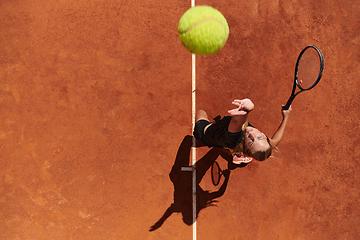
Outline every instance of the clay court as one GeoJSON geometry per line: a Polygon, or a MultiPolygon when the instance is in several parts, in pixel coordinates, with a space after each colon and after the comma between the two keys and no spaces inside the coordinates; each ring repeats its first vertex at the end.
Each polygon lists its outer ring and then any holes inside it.
{"type": "Polygon", "coordinates": [[[0,238],[5,240],[92,239],[182,239],[217,240],[223,239],[346,240],[360,239],[360,175],[359,97],[360,85],[360,4],[354,0],[327,1],[293,0],[196,1],[196,5],[209,5],[219,10],[229,22],[230,34],[227,43],[218,54],[207,56],[196,56],[195,72],[196,80],[195,101],[192,93],[193,57],[182,45],[177,36],[178,21],[184,12],[191,7],[191,1],[59,0],[2,0],[0,6],[0,238]],[[188,202],[175,211],[169,208],[174,201],[174,191],[185,197],[191,196],[192,172],[184,171],[171,172],[175,167],[192,165],[191,143],[193,107],[206,110],[211,117],[227,114],[235,98],[250,98],[256,105],[248,120],[267,135],[273,134],[281,120],[281,105],[286,103],[292,88],[295,62],[300,51],[307,45],[315,45],[323,51],[326,69],[320,82],[313,90],[296,97],[284,136],[273,157],[263,162],[254,161],[243,167],[231,167],[222,149],[203,147],[196,148],[197,169],[201,182],[197,185],[198,201],[206,197],[206,191],[217,192],[221,185],[213,186],[208,168],[215,159],[223,169],[230,167],[231,172],[226,189],[211,207],[199,208],[196,222],[192,218],[192,203],[188,202]]]}

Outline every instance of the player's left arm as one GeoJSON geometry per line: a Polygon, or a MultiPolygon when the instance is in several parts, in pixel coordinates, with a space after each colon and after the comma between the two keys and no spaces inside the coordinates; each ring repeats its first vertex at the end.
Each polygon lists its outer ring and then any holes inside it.
{"type": "Polygon", "coordinates": [[[236,108],[228,111],[233,117],[230,122],[229,126],[228,127],[228,131],[232,133],[236,133],[240,131],[241,131],[243,124],[247,121],[248,113],[254,109],[254,105],[252,101],[249,99],[236,100],[231,103],[238,107],[236,108]]]}
{"type": "Polygon", "coordinates": [[[270,144],[274,147],[278,145],[282,138],[284,133],[285,128],[287,124],[290,114],[292,110],[291,105],[288,110],[286,110],[282,109],[282,113],[283,117],[282,122],[281,122],[279,127],[270,140],[270,144]]]}

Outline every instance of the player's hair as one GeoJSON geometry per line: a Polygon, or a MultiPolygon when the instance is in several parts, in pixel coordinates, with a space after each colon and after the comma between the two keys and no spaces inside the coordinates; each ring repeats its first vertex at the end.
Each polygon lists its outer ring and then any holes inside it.
{"type": "Polygon", "coordinates": [[[258,151],[254,153],[251,153],[251,152],[247,150],[246,152],[249,156],[254,158],[255,159],[259,161],[263,161],[267,159],[271,156],[272,152],[272,148],[270,142],[270,141],[267,137],[267,141],[269,145],[269,146],[266,150],[262,151],[258,151]]]}
{"type": "MultiPolygon", "coordinates": [[[[241,152],[245,153],[249,156],[259,161],[263,161],[270,157],[272,153],[272,148],[270,143],[270,139],[268,137],[267,140],[269,146],[266,150],[262,151],[258,151],[254,153],[245,148],[245,137],[244,137],[241,142],[236,145],[232,150],[236,153],[241,153],[241,152]]],[[[248,122],[245,122],[243,126],[242,125],[242,129],[245,133],[245,129],[248,125],[248,122]]]]}

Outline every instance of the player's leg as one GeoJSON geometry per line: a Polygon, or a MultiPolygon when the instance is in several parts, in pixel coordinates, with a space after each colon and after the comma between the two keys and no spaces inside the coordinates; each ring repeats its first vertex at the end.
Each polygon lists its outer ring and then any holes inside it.
{"type": "MultiPolygon", "coordinates": [[[[208,118],[208,117],[207,113],[203,110],[198,110],[195,117],[195,122],[199,121],[200,120],[205,120],[209,122],[211,121],[208,118]]],[[[212,123],[208,123],[208,125],[207,123],[205,127],[204,125],[204,129],[203,132],[205,135],[205,131],[212,125],[212,123]]]]}
{"type": "Polygon", "coordinates": [[[195,122],[197,122],[197,121],[202,119],[205,120],[209,121],[207,113],[203,110],[198,110],[195,117],[195,122]]]}

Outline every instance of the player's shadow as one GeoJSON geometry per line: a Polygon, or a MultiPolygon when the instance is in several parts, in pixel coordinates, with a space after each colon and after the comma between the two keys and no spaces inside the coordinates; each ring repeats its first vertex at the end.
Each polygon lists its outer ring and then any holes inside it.
{"type": "MultiPolygon", "coordinates": [[[[232,156],[222,148],[212,148],[199,160],[192,166],[190,166],[190,154],[193,143],[193,136],[187,135],[183,140],[178,150],[175,162],[169,175],[174,187],[174,201],[167,209],[163,215],[154,225],[150,227],[150,231],[153,231],[159,228],[172,213],[181,213],[182,215],[183,222],[189,226],[193,224],[197,217],[200,211],[206,207],[214,205],[217,201],[214,199],[221,197],[225,192],[229,178],[230,170],[225,170],[224,172],[225,180],[218,191],[212,192],[203,190],[199,185],[203,177],[208,170],[219,156],[220,156],[229,162],[229,167],[231,170],[232,156]],[[196,218],[193,215],[193,194],[192,171],[187,171],[183,168],[195,167],[196,171],[196,218]]],[[[197,141],[196,143],[196,147],[202,147],[201,143],[197,141]]]]}

